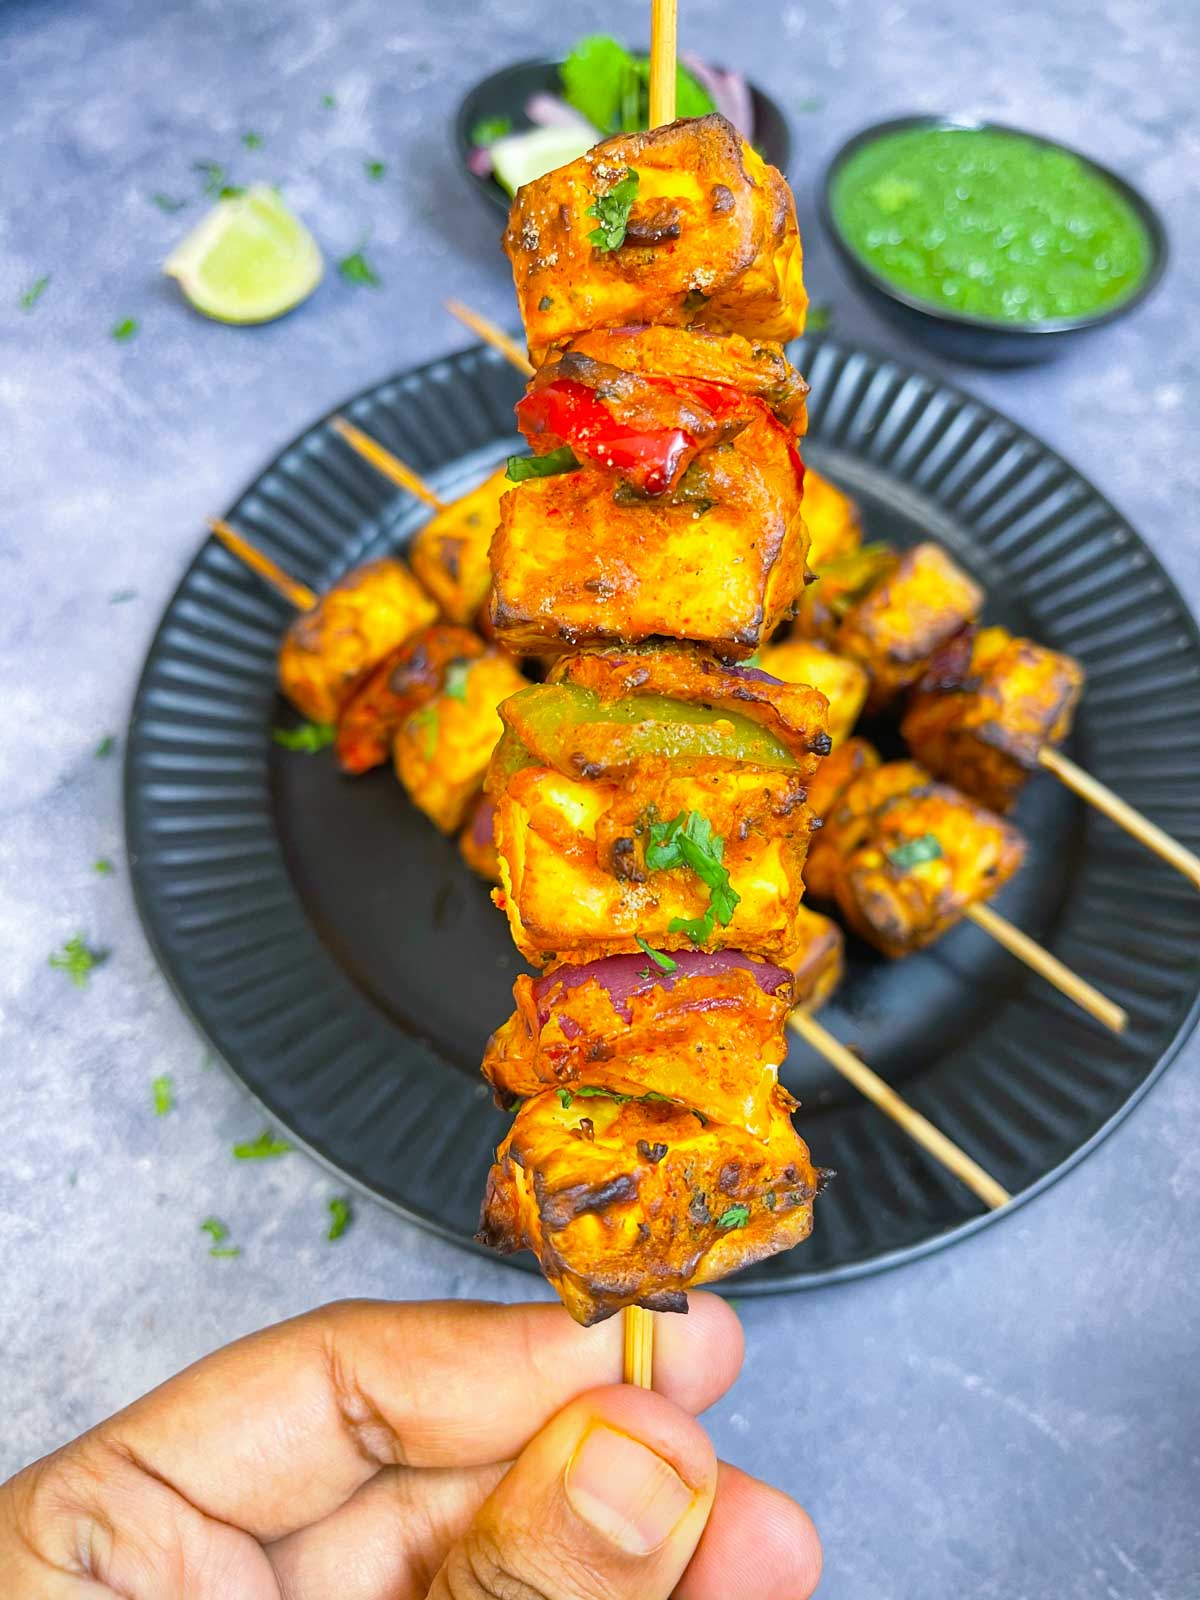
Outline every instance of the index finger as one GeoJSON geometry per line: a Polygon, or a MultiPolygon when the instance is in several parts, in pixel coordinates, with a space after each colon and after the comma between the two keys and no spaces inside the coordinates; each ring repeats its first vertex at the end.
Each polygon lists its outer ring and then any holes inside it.
{"type": "MultiPolygon", "coordinates": [[[[85,1436],[86,1441],[117,1449],[210,1516],[245,1529],[261,1540],[274,1540],[331,1513],[382,1466],[476,1466],[512,1459],[558,1410],[578,1394],[621,1379],[622,1339],[619,1317],[591,1329],[579,1328],[558,1305],[499,1306],[470,1302],[413,1303],[348,1302],[332,1305],[243,1339],[196,1364],[85,1436]]],[[[701,1411],[728,1389],[741,1365],[742,1335],[735,1314],[714,1295],[692,1295],[690,1315],[659,1317],[655,1387],[687,1410],[701,1411]]]]}

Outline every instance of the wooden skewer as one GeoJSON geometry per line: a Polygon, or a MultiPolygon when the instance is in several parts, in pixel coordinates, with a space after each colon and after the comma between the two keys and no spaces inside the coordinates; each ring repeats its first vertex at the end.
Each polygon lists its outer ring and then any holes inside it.
{"type": "Polygon", "coordinates": [[[1200,858],[1181,844],[1058,750],[1045,745],[1038,754],[1039,763],[1082,798],[1116,823],[1142,844],[1185,876],[1195,888],[1200,889],[1200,858]]]}
{"type": "Polygon", "coordinates": [[[532,376],[535,369],[515,340],[488,319],[455,299],[448,299],[443,303],[450,313],[479,336],[483,341],[499,351],[515,367],[526,376],[532,376]]]}
{"type": "Polygon", "coordinates": [[[937,1161],[945,1167],[991,1209],[999,1208],[1011,1200],[1011,1195],[973,1159],[910,1105],[878,1075],[810,1015],[800,1008],[789,1015],[788,1026],[937,1161]]]}
{"type": "Polygon", "coordinates": [[[969,907],[964,915],[1095,1019],[1116,1033],[1123,1032],[1128,1022],[1128,1013],[1072,971],[1048,951],[986,904],[976,903],[969,907]]]}
{"type": "Polygon", "coordinates": [[[312,610],[317,604],[319,597],[314,591],[294,578],[223,519],[211,518],[208,525],[216,538],[237,558],[266,581],[294,607],[302,611],[312,610]]]}
{"type": "MultiPolygon", "coordinates": [[[[676,68],[677,0],[651,0],[651,30],[649,104],[649,124],[651,128],[674,121],[676,109],[676,68]]],[[[626,1382],[648,1388],[653,1387],[653,1314],[635,1306],[624,1311],[624,1377],[626,1382]]],[[[481,337],[488,338],[483,328],[477,327],[481,337]]]]}
{"type": "Polygon", "coordinates": [[[408,491],[435,510],[444,510],[447,505],[417,473],[375,440],[341,416],[334,416],[329,424],[352,448],[392,482],[408,491]]]}

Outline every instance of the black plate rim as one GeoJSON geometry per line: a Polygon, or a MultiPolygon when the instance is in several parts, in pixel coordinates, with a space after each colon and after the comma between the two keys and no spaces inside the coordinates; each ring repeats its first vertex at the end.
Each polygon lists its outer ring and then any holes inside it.
{"type": "MultiPolygon", "coordinates": [[[[133,897],[146,940],[173,993],[219,1065],[265,1116],[285,1129],[291,1142],[351,1189],[462,1249],[538,1277],[537,1265],[527,1253],[503,1258],[453,1229],[432,1212],[382,1193],[358,1177],[317,1141],[297,1133],[286,1115],[245,1079],[205,1027],[169,959],[159,934],[152,894],[136,856],[139,794],[134,769],[135,713],[180,596],[215,540],[211,534],[202,542],[183,571],[154,630],[131,700],[122,767],[124,834],[133,897]]],[[[765,1279],[738,1277],[710,1286],[716,1292],[740,1298],[815,1289],[888,1271],[935,1253],[1012,1214],[1058,1182],[1104,1142],[1140,1104],[1176,1058],[1200,1019],[1200,986],[1189,1007],[1155,1064],[1104,1123],[1061,1161],[1018,1192],[1001,1208],[985,1211],[909,1245],[813,1272],[794,1272],[765,1279]]],[[[1141,551],[1179,610],[1180,621],[1194,648],[1200,653],[1200,624],[1170,573],[1130,521],[1078,468],[1027,428],[951,381],[925,374],[905,360],[870,344],[842,341],[829,334],[809,334],[802,340],[807,366],[821,349],[890,365],[907,380],[931,381],[940,391],[975,408],[984,417],[1013,429],[1080,481],[1096,502],[1132,531],[1141,551]]],[[[266,474],[337,416],[351,413],[361,401],[400,379],[419,380],[452,362],[481,358],[502,364],[504,359],[485,345],[472,344],[412,367],[404,368],[358,390],[291,437],[232,501],[226,515],[232,517],[266,474]]],[[[296,891],[284,866],[280,871],[293,896],[296,891]]]]}
{"type": "Polygon", "coordinates": [[[1157,290],[1170,261],[1169,235],[1161,215],[1146,195],[1128,180],[1084,151],[1051,136],[990,118],[923,112],[898,114],[863,127],[840,144],[823,169],[817,185],[817,205],[821,223],[845,267],[857,278],[860,284],[903,307],[949,327],[1022,338],[1094,330],[1136,310],[1157,290]],[[1072,156],[1108,182],[1128,204],[1146,229],[1153,254],[1148,271],[1132,294],[1110,307],[1083,315],[1034,323],[1008,323],[934,305],[903,290],[882,275],[854,250],[833,217],[832,188],[840,168],[861,148],[889,134],[919,127],[965,130],[984,130],[1012,134],[1072,156]]]}

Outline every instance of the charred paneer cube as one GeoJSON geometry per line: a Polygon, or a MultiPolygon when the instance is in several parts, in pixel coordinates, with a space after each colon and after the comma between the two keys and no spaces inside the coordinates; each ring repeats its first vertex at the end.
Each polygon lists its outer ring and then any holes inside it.
{"type": "Polygon", "coordinates": [[[866,701],[870,680],[866,669],[849,657],[839,655],[821,643],[794,636],[762,649],[759,658],[762,669],[785,682],[810,685],[824,695],[828,703],[828,732],[835,748],[850,736],[866,701]]]}
{"type": "Polygon", "coordinates": [[[392,734],[392,756],[396,774],[413,801],[443,832],[452,833],[461,828],[480,790],[502,729],[498,706],[528,685],[510,657],[494,649],[485,648],[446,663],[438,690],[400,719],[392,734]]]}
{"type": "Polygon", "coordinates": [[[501,499],[501,521],[490,550],[494,582],[489,616],[497,638],[519,653],[559,653],[612,640],[635,642],[657,637],[700,641],[733,658],[751,655],[790,611],[804,570],[806,546],[801,507],[801,485],[790,437],[768,416],[753,417],[740,434],[697,455],[673,490],[647,498],[625,491],[623,483],[607,489],[593,470],[573,470],[525,480],[501,499]]]}
{"type": "Polygon", "coordinates": [[[835,631],[836,650],[861,662],[872,675],[867,707],[877,711],[924,675],[934,655],[958,634],[977,622],[985,598],[982,590],[942,547],[927,541],[901,554],[895,568],[846,611],[835,631]]]}
{"type": "Polygon", "coordinates": [[[774,960],[787,951],[811,821],[804,796],[808,779],[829,747],[823,696],[697,651],[640,651],[627,649],[572,658],[556,681],[524,690],[501,708],[506,731],[488,776],[503,876],[502,902],[518,947],[536,966],[636,951],[646,942],[658,949],[731,947],[774,960]]]}
{"type": "Polygon", "coordinates": [[[568,1108],[574,1096],[582,1102],[601,1091],[637,1097],[647,1094],[675,1101],[716,1120],[741,1126],[760,1139],[769,1135],[779,1064],[786,1051],[783,1032],[793,986],[789,972],[736,951],[680,951],[670,958],[661,953],[615,956],[581,965],[563,966],[540,978],[519,977],[513,990],[517,1011],[489,1042],[482,1069],[504,1106],[554,1088],[568,1108]]]}
{"type": "Polygon", "coordinates": [[[583,156],[521,187],[514,201],[505,239],[532,361],[538,366],[549,351],[588,330],[639,323],[700,327],[773,341],[786,341],[803,331],[806,302],[802,280],[802,254],[793,198],[782,175],[766,163],[723,117],[714,114],[606,139],[583,156]]]}
{"type": "Polygon", "coordinates": [[[911,698],[900,730],[916,758],[932,771],[998,812],[1010,810],[1028,774],[1037,767],[1041,749],[1059,744],[1068,734],[1084,681],[1083,668],[1071,657],[1010,634],[1001,627],[988,627],[953,644],[935,660],[911,698]]]}
{"type": "Polygon", "coordinates": [[[828,479],[807,465],[804,488],[804,517],[809,536],[808,565],[817,574],[829,563],[851,555],[862,545],[862,525],[857,505],[828,479]]]}
{"type": "Polygon", "coordinates": [[[796,943],[787,965],[792,974],[794,1005],[812,1011],[823,1005],[839,984],[844,972],[844,936],[836,922],[803,905],[798,908],[794,930],[796,943]]]}
{"type": "Polygon", "coordinates": [[[280,689],[303,715],[316,722],[334,723],[356,683],[384,657],[436,618],[437,606],[400,559],[386,557],[357,567],[332,586],[313,609],[298,616],[287,630],[279,653],[278,674],[280,689]]]}
{"type": "Polygon", "coordinates": [[[499,884],[501,880],[499,859],[494,840],[495,805],[485,796],[481,795],[470,812],[459,838],[460,854],[470,870],[489,883],[499,884]]]}
{"type": "Polygon", "coordinates": [[[791,1100],[778,1093],[766,1139],[660,1100],[570,1096],[548,1090],[522,1105],[490,1171],[478,1240],[506,1254],[530,1248],[574,1319],[589,1326],[632,1304],[665,1311],[686,1310],[686,1291],[802,1242],[812,1229],[812,1202],[825,1175],[813,1167],[807,1147],[790,1122],[791,1100]]]}
{"type": "Polygon", "coordinates": [[[832,901],[836,898],[832,868],[835,853],[826,849],[822,836],[826,820],[841,796],[855,780],[881,766],[881,758],[871,743],[863,738],[855,736],[848,739],[823,760],[817,772],[808,784],[807,800],[812,816],[813,832],[804,870],[805,883],[810,893],[820,900],[832,901]]]}
{"type": "Polygon", "coordinates": [[[337,730],[336,753],[341,770],[356,776],[388,761],[395,731],[403,720],[441,692],[448,669],[485,655],[485,644],[470,630],[457,625],[438,623],[423,629],[384,658],[357,686],[341,711],[337,730]]]}
{"type": "Polygon", "coordinates": [[[490,544],[499,520],[499,499],[511,486],[502,466],[472,491],[436,513],[414,536],[408,552],[413,570],[450,621],[463,624],[473,623],[487,602],[491,585],[490,544]]]}
{"type": "Polygon", "coordinates": [[[1019,868],[1025,851],[1021,834],[1003,819],[948,785],[937,783],[915,762],[884,763],[851,782],[836,800],[814,844],[808,877],[812,890],[835,900],[847,925],[890,957],[899,958],[932,942],[958,922],[972,904],[990,898],[1019,868]]]}

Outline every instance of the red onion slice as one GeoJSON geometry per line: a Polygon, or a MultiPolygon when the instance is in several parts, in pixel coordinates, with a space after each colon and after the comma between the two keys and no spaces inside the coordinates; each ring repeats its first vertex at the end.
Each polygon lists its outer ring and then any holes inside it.
{"type": "Polygon", "coordinates": [[[688,52],[681,55],[682,63],[710,96],[718,112],[733,124],[747,141],[752,141],[754,130],[754,118],[752,97],[746,79],[739,73],[726,71],[709,65],[693,53],[688,52]]]}
{"type": "Polygon", "coordinates": [[[537,126],[567,128],[574,128],[593,133],[598,141],[602,136],[589,119],[563,99],[547,92],[540,92],[533,95],[526,104],[525,113],[529,120],[537,126]]]}
{"type": "Polygon", "coordinates": [[[489,148],[477,146],[471,149],[467,156],[466,163],[468,170],[477,177],[484,178],[490,176],[493,171],[493,160],[489,148]]]}
{"type": "Polygon", "coordinates": [[[714,951],[681,950],[670,953],[676,969],[671,972],[663,971],[649,955],[618,955],[579,965],[563,966],[537,980],[534,987],[540,1025],[545,1025],[551,1014],[550,996],[560,985],[564,995],[594,979],[607,993],[614,1010],[628,1023],[632,1020],[630,1000],[657,987],[671,991],[677,982],[697,977],[717,976],[738,969],[750,972],[765,993],[773,996],[784,986],[792,983],[791,974],[779,967],[752,959],[741,951],[729,950],[714,951]]]}

